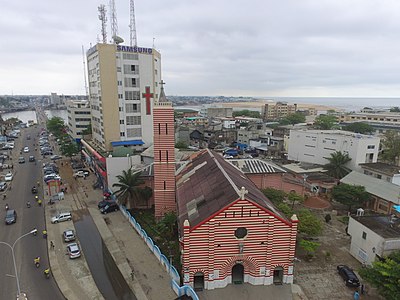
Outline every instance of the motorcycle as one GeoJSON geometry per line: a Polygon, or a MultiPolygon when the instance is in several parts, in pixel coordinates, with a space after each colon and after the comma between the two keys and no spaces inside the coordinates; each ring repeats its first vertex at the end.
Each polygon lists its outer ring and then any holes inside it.
{"type": "Polygon", "coordinates": [[[9,207],[7,203],[5,206],[5,210],[8,211],[9,207]]]}
{"type": "Polygon", "coordinates": [[[34,188],[33,186],[31,190],[32,194],[37,194],[38,192],[37,188],[34,186],[34,188]]]}
{"type": "Polygon", "coordinates": [[[50,277],[50,269],[45,269],[44,271],[44,275],[46,278],[47,279],[51,278],[50,277]]]}

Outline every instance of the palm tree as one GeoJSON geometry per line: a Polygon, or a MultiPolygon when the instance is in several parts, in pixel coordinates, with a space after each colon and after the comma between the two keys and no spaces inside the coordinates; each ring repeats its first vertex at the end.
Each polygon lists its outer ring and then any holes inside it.
{"type": "Polygon", "coordinates": [[[117,176],[119,182],[112,185],[113,187],[117,187],[118,189],[115,194],[119,203],[125,206],[128,204],[130,208],[136,207],[138,203],[141,198],[143,189],[138,186],[145,182],[140,178],[141,172],[134,173],[131,168],[127,171],[123,170],[122,174],[117,176]]]}
{"type": "Polygon", "coordinates": [[[351,170],[347,167],[345,166],[351,159],[346,152],[344,155],[342,152],[338,151],[335,152],[330,154],[331,156],[332,157],[326,159],[330,162],[323,167],[327,170],[327,174],[335,178],[340,179],[347,175],[351,170]]]}

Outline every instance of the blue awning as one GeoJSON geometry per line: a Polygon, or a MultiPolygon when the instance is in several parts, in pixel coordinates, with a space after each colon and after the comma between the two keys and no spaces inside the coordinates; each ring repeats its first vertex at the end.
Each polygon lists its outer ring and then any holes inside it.
{"type": "Polygon", "coordinates": [[[142,145],[145,144],[142,140],[130,140],[126,141],[122,141],[112,142],[111,143],[113,147],[122,146],[138,145],[142,145]]]}

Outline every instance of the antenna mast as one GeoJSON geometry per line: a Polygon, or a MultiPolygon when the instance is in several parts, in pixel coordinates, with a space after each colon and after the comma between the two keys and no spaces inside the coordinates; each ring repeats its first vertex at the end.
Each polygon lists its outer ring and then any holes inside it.
{"type": "Polygon", "coordinates": [[[134,4],[134,0],[130,0],[130,26],[129,24],[130,30],[130,46],[137,46],[137,39],[135,21],[135,17],[134,4]]]}
{"type": "Polygon", "coordinates": [[[117,14],[116,9],[115,0],[111,0],[109,1],[110,11],[111,29],[111,37],[113,42],[116,43],[115,38],[116,37],[118,36],[118,31],[117,14]]]}
{"type": "Polygon", "coordinates": [[[82,44],[82,53],[83,61],[84,73],[84,77],[85,89],[87,100],[89,100],[88,91],[87,79],[86,70],[86,60],[84,52],[84,47],[82,44]]]}
{"type": "Polygon", "coordinates": [[[99,15],[98,16],[101,21],[101,28],[102,40],[105,45],[107,42],[107,37],[106,24],[107,20],[106,13],[106,9],[104,4],[101,4],[98,8],[99,15]]]}

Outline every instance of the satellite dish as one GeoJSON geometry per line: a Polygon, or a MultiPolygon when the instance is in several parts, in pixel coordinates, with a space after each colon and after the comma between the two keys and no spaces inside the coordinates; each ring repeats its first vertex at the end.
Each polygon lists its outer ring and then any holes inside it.
{"type": "Polygon", "coordinates": [[[112,38],[113,40],[116,44],[120,44],[124,42],[124,41],[121,37],[117,36],[113,36],[112,38]]]}

